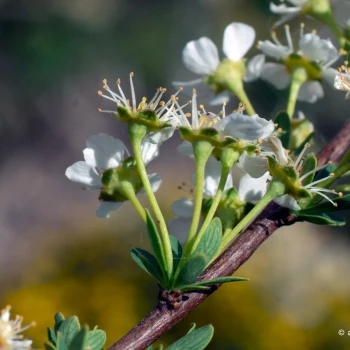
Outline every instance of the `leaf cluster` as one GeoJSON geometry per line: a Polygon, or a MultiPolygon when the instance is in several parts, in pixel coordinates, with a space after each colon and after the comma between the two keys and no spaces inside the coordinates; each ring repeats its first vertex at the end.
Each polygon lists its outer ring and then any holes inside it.
{"type": "Polygon", "coordinates": [[[72,316],[65,319],[62,313],[56,313],[54,317],[55,323],[53,329],[49,328],[47,329],[49,342],[44,344],[46,350],[102,350],[106,340],[106,333],[102,330],[98,330],[96,326],[92,331],[86,324],[82,328],[77,317],[76,316],[72,316]]]}
{"type": "Polygon", "coordinates": [[[222,226],[219,218],[214,218],[203,234],[196,248],[188,257],[184,258],[182,246],[176,237],[170,235],[170,239],[173,256],[173,261],[174,273],[170,280],[167,276],[164,253],[161,244],[156,226],[150,214],[147,211],[147,226],[149,238],[154,254],[140,248],[132,248],[131,255],[134,261],[145,271],[156,279],[162,288],[171,291],[207,290],[210,289],[210,285],[229,282],[244,281],[248,278],[230,276],[226,276],[210,280],[200,281],[195,281],[216,256],[219,250],[222,237],[222,226]]]}

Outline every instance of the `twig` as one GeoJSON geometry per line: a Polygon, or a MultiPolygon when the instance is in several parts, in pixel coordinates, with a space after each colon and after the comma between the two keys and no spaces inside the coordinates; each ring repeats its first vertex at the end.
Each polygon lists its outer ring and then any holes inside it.
{"type": "MultiPolygon", "coordinates": [[[[277,229],[282,226],[294,224],[296,218],[285,209],[275,204],[270,204],[263,212],[229,247],[223,254],[214,261],[200,277],[199,280],[206,280],[224,276],[230,276],[246,261],[250,258],[258,247],[277,229]]],[[[139,350],[144,349],[183,318],[199,304],[220,287],[220,285],[214,285],[209,291],[185,293],[180,301],[172,304],[160,295],[158,304],[155,309],[127,334],[121,339],[112,345],[108,350],[139,350]]],[[[322,151],[318,154],[318,164],[323,165],[329,161],[336,162],[340,161],[341,157],[350,148],[350,122],[347,122],[344,127],[322,151]]]]}

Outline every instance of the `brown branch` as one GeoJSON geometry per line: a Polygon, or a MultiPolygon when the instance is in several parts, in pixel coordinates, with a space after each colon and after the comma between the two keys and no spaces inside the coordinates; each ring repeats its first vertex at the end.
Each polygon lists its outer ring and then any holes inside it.
{"type": "MultiPolygon", "coordinates": [[[[154,310],[148,315],[124,337],[112,345],[108,350],[139,350],[144,349],[183,318],[199,304],[220,287],[220,285],[214,285],[209,291],[203,292],[196,292],[186,293],[182,295],[168,295],[160,294],[158,303],[154,310]],[[176,302],[170,302],[172,298],[176,302]]],[[[216,278],[222,276],[230,276],[246,261],[250,258],[257,248],[277,229],[282,226],[294,224],[296,218],[285,209],[273,203],[268,206],[263,212],[229,247],[222,255],[215,260],[199,278],[201,280],[206,280],[216,278]]],[[[329,161],[338,162],[342,156],[350,147],[350,122],[347,122],[345,126],[323,150],[318,154],[318,164],[322,165],[329,161]]]]}

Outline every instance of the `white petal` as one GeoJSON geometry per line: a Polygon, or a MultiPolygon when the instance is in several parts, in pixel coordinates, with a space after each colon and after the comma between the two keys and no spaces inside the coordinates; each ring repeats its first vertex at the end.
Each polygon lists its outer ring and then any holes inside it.
{"type": "Polygon", "coordinates": [[[245,150],[240,157],[239,160],[238,167],[248,174],[252,177],[255,178],[259,178],[263,176],[267,172],[268,168],[268,166],[267,159],[262,157],[257,157],[249,156],[245,150]]]}
{"type": "Polygon", "coordinates": [[[98,189],[102,186],[100,178],[94,167],[90,166],[84,161],[79,161],[68,167],[65,173],[68,179],[87,188],[92,189],[98,189]]]}
{"type": "Polygon", "coordinates": [[[282,90],[283,89],[287,88],[290,82],[290,75],[286,68],[283,64],[271,63],[265,63],[261,76],[262,79],[268,82],[278,89],[282,90]]]}
{"type": "Polygon", "coordinates": [[[185,243],[187,239],[189,230],[190,228],[192,219],[190,218],[176,218],[168,221],[168,226],[170,233],[176,237],[180,242],[181,243],[185,243]]]}
{"type": "Polygon", "coordinates": [[[323,87],[319,81],[306,81],[301,87],[299,91],[298,98],[296,98],[300,101],[302,101],[311,103],[315,103],[318,99],[323,97],[324,95],[323,87]]]}
{"type": "Polygon", "coordinates": [[[202,83],[203,83],[203,79],[201,78],[197,79],[196,79],[184,82],[177,81],[173,81],[172,84],[173,85],[176,87],[192,86],[194,87],[202,83]]]}
{"type": "Polygon", "coordinates": [[[263,150],[264,151],[272,152],[276,157],[277,158],[277,162],[281,165],[287,165],[288,163],[288,158],[286,150],[283,147],[282,143],[280,139],[274,136],[272,136],[262,142],[260,146],[263,150]]]}
{"type": "Polygon", "coordinates": [[[194,158],[193,149],[192,145],[189,141],[185,140],[177,147],[177,150],[180,154],[185,155],[191,158],[194,158]]]}
{"type": "Polygon", "coordinates": [[[148,135],[148,139],[151,143],[160,144],[161,144],[167,140],[171,137],[172,137],[176,128],[172,127],[166,127],[168,128],[161,129],[161,130],[157,132],[153,132],[148,135]]]}
{"type": "Polygon", "coordinates": [[[241,201],[247,202],[257,203],[263,196],[266,192],[267,186],[267,180],[271,177],[268,171],[261,177],[257,178],[253,178],[248,174],[246,174],[241,178],[238,189],[238,194],[241,201]]]}
{"type": "Polygon", "coordinates": [[[204,75],[210,74],[215,71],[219,63],[218,51],[214,43],[207,37],[203,37],[197,40],[188,42],[185,47],[183,51],[183,60],[186,67],[191,71],[197,74],[204,75]]]}
{"type": "Polygon", "coordinates": [[[109,218],[110,216],[110,212],[117,209],[121,206],[123,202],[108,202],[102,201],[96,211],[96,216],[102,218],[109,218]]]}
{"type": "Polygon", "coordinates": [[[155,173],[151,173],[153,174],[149,174],[148,177],[151,184],[152,190],[154,192],[156,192],[159,188],[162,182],[162,180],[159,174],[155,173]]]}
{"type": "Polygon", "coordinates": [[[269,121],[256,115],[250,116],[245,115],[238,112],[234,112],[227,116],[218,123],[218,128],[225,136],[229,136],[234,138],[252,141],[261,138],[263,139],[271,135],[274,130],[274,125],[273,121],[269,121]]]}
{"type": "Polygon", "coordinates": [[[185,197],[181,197],[181,198],[173,202],[171,209],[173,214],[178,217],[185,218],[192,218],[194,210],[194,201],[185,197]]]}
{"type": "Polygon", "coordinates": [[[124,151],[125,147],[122,141],[118,139],[116,139],[109,135],[100,133],[100,134],[91,136],[87,139],[86,144],[87,148],[85,148],[83,152],[85,161],[90,165],[104,170],[118,166],[123,159],[124,151]]]}
{"type": "Polygon", "coordinates": [[[149,137],[145,137],[142,141],[141,145],[141,149],[142,157],[144,164],[148,164],[148,163],[159,155],[159,144],[157,143],[151,143],[148,138],[149,137]]]}
{"type": "Polygon", "coordinates": [[[292,196],[288,195],[283,195],[283,196],[276,198],[274,201],[281,206],[287,208],[294,210],[299,210],[301,209],[297,202],[292,196]]]}
{"type": "Polygon", "coordinates": [[[335,59],[339,55],[337,50],[331,42],[330,40],[321,39],[317,34],[307,33],[300,39],[299,43],[299,47],[303,54],[308,58],[313,61],[326,63],[335,59]]]}
{"type": "Polygon", "coordinates": [[[350,99],[350,91],[348,91],[345,96],[345,99],[350,99]]]}
{"type": "Polygon", "coordinates": [[[337,75],[338,75],[338,71],[336,69],[332,68],[324,68],[322,72],[322,77],[326,82],[332,86],[334,86],[334,82],[337,75]]]}
{"type": "Polygon", "coordinates": [[[274,3],[270,2],[270,8],[271,12],[278,14],[289,14],[293,13],[297,14],[301,9],[301,7],[290,7],[284,4],[276,5],[274,3]]]}
{"type": "Polygon", "coordinates": [[[233,61],[237,61],[241,60],[252,46],[254,42],[255,38],[255,30],[250,26],[246,24],[242,23],[238,23],[234,22],[229,25],[225,28],[223,40],[223,51],[228,58],[233,61]]]}
{"type": "Polygon", "coordinates": [[[280,60],[286,58],[291,52],[290,48],[286,46],[278,45],[275,44],[270,41],[266,40],[264,41],[259,41],[258,44],[259,49],[266,55],[273,58],[277,60],[280,60]]]}
{"type": "Polygon", "coordinates": [[[244,78],[244,81],[249,82],[253,81],[259,78],[263,70],[263,69],[265,62],[265,55],[263,54],[258,54],[248,61],[247,65],[246,74],[244,78]]]}
{"type": "Polygon", "coordinates": [[[216,193],[219,185],[221,173],[222,168],[221,163],[214,158],[210,157],[207,162],[205,170],[204,188],[203,191],[206,195],[211,197],[215,196],[216,193]]]}
{"type": "Polygon", "coordinates": [[[209,104],[210,106],[223,105],[221,104],[226,103],[230,100],[231,94],[225,91],[224,92],[214,95],[211,99],[210,97],[209,104]]]}

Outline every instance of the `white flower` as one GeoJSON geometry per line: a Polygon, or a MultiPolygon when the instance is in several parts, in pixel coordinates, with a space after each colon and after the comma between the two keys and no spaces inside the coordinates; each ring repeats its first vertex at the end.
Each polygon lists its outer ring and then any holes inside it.
{"type": "MultiPolygon", "coordinates": [[[[291,165],[299,175],[300,175],[302,169],[304,152],[311,146],[307,143],[301,153],[300,153],[295,161],[289,158],[285,149],[284,149],[280,140],[274,136],[262,143],[262,150],[258,156],[249,156],[246,151],[240,156],[238,166],[244,171],[254,178],[260,178],[265,175],[269,181],[273,178],[268,172],[268,163],[266,157],[273,156],[276,160],[278,164],[282,166],[291,165]]],[[[338,194],[333,190],[327,189],[315,186],[319,183],[324,181],[329,178],[333,178],[334,174],[330,174],[329,176],[312,182],[303,187],[311,193],[319,195],[336,206],[336,203],[331,200],[325,193],[338,194]]],[[[292,196],[286,194],[274,200],[275,202],[284,207],[294,210],[300,210],[300,207],[297,202],[292,196]]],[[[328,163],[315,169],[299,177],[299,185],[301,186],[304,179],[322,169],[326,167],[328,163]]],[[[339,193],[340,197],[343,194],[339,193]]]]}
{"type": "MultiPolygon", "coordinates": [[[[167,120],[167,122],[173,123],[174,126],[183,126],[192,129],[194,132],[204,128],[213,128],[217,130],[221,138],[233,138],[248,142],[261,141],[271,136],[275,127],[273,121],[268,121],[264,118],[260,118],[257,114],[250,116],[246,115],[239,111],[236,111],[226,116],[225,105],[224,105],[221,113],[221,117],[211,112],[207,112],[201,104],[202,112],[197,109],[196,93],[194,89],[192,100],[192,104],[191,123],[188,119],[188,115],[185,115],[180,106],[176,106],[182,116],[182,119],[177,119],[167,120]]],[[[192,157],[192,147],[189,141],[184,141],[178,148],[179,152],[188,156],[192,157]]]]}
{"type": "MultiPolygon", "coordinates": [[[[86,147],[83,152],[85,161],[79,161],[67,168],[65,175],[73,182],[79,184],[85,188],[89,189],[102,190],[102,185],[101,176],[106,169],[118,168],[124,159],[124,151],[127,151],[123,142],[108,135],[100,133],[89,137],[86,142],[86,147]]],[[[158,155],[158,145],[151,144],[146,137],[142,142],[141,150],[144,163],[147,164],[158,155]]],[[[110,211],[118,209],[122,204],[122,202],[117,202],[101,201],[100,205],[96,211],[96,216],[108,219],[110,211]]],[[[158,189],[161,183],[160,175],[150,173],[149,177],[154,193],[158,189]]]]}
{"type": "Polygon", "coordinates": [[[280,62],[278,63],[265,62],[265,57],[260,54],[248,62],[247,69],[249,78],[253,79],[259,76],[264,80],[270,83],[278,89],[286,89],[289,85],[291,81],[291,74],[292,70],[298,67],[304,68],[308,75],[308,80],[301,86],[298,96],[298,100],[313,103],[324,96],[323,88],[319,80],[325,80],[332,84],[337,71],[330,67],[339,57],[338,50],[333,45],[330,40],[321,39],[318,35],[311,33],[304,34],[302,24],[298,49],[295,49],[293,43],[290,32],[289,26],[285,26],[287,46],[282,45],[274,32],[272,36],[273,42],[267,40],[263,41],[259,41],[259,49],[266,55],[280,62]],[[295,57],[295,54],[302,58],[295,57]]]}
{"type": "MultiPolygon", "coordinates": [[[[120,79],[117,80],[118,93],[111,90],[107,83],[106,79],[103,80],[103,87],[110,95],[105,95],[102,91],[98,91],[99,95],[115,103],[117,107],[124,107],[131,113],[135,113],[143,111],[154,111],[157,115],[160,122],[168,121],[174,119],[178,119],[182,117],[174,107],[177,100],[177,96],[182,89],[181,87],[167,102],[162,101],[162,97],[166,90],[165,88],[161,87],[158,88],[156,93],[148,103],[146,97],[142,97],[141,102],[137,105],[136,95],[133,80],[133,73],[130,73],[131,102],[126,96],[121,88],[120,79]]],[[[149,135],[150,142],[160,144],[171,137],[174,132],[175,128],[165,128],[167,129],[162,129],[158,132],[154,132],[149,135]]],[[[99,108],[99,112],[110,113],[117,113],[117,110],[103,110],[99,108]]]]}
{"type": "MultiPolygon", "coordinates": [[[[174,82],[174,85],[179,86],[195,86],[202,83],[205,76],[207,76],[215,72],[220,63],[218,51],[216,46],[211,39],[202,36],[200,39],[188,42],[183,51],[183,61],[188,70],[192,71],[193,73],[203,76],[199,79],[186,82],[174,82]]],[[[227,59],[233,62],[237,62],[242,60],[247,52],[253,44],[255,39],[255,32],[253,28],[247,24],[234,22],[226,27],[224,32],[222,49],[227,59]]],[[[216,96],[211,102],[211,104],[220,104],[229,100],[229,96],[228,93],[223,93],[216,96]]]]}
{"type": "Polygon", "coordinates": [[[284,23],[290,20],[296,16],[300,14],[316,14],[320,15],[331,11],[330,7],[329,0],[286,0],[292,6],[288,6],[284,3],[280,4],[281,5],[276,5],[272,2],[270,2],[270,10],[274,13],[282,16],[282,18],[273,25],[277,26],[284,23]]]}
{"type": "Polygon", "coordinates": [[[22,327],[22,322],[23,318],[20,316],[16,316],[15,320],[10,320],[10,311],[11,307],[9,306],[1,310],[0,321],[0,349],[9,350],[22,350],[31,348],[32,342],[31,340],[23,339],[23,335],[21,333],[30,327],[34,325],[34,322],[26,326],[22,327]]]}
{"type": "Polygon", "coordinates": [[[350,68],[348,67],[348,63],[346,60],[343,65],[338,69],[338,73],[335,77],[334,83],[334,87],[339,90],[346,91],[345,99],[350,99],[350,68]]]}
{"type": "Polygon", "coordinates": [[[301,14],[307,5],[308,4],[308,0],[288,0],[288,2],[293,6],[288,6],[284,3],[277,5],[276,5],[272,2],[270,2],[270,9],[273,13],[277,14],[282,15],[281,19],[275,23],[275,27],[286,22],[298,15],[301,14]]]}

